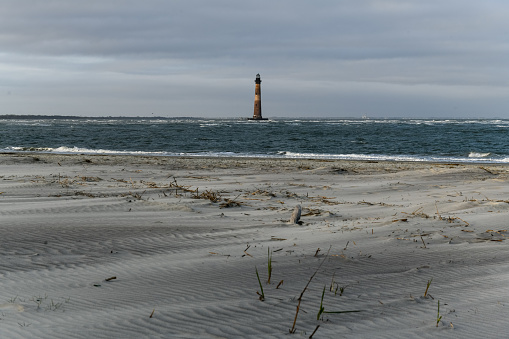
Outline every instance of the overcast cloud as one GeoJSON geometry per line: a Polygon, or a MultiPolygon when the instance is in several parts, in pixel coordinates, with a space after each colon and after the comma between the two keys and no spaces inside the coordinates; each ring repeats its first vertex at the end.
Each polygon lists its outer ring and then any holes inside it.
{"type": "Polygon", "coordinates": [[[509,2],[493,0],[379,0],[317,0],[244,1],[232,0],[148,0],[144,1],[116,0],[71,1],[67,0],[0,0],[0,114],[43,114],[105,116],[151,116],[250,117],[253,111],[255,74],[260,73],[262,78],[262,104],[264,117],[448,117],[509,118],[509,2]]]}

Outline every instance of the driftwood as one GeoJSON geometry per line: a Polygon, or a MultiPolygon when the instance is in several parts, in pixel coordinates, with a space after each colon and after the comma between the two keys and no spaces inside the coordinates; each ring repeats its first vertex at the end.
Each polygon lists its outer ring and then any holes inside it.
{"type": "Polygon", "coordinates": [[[293,224],[298,224],[301,216],[301,206],[299,205],[297,205],[294,210],[290,219],[290,223],[293,224]]]}

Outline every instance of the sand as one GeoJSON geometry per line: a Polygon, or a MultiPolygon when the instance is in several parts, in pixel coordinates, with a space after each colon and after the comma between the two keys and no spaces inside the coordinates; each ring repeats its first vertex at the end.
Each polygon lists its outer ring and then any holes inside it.
{"type": "Polygon", "coordinates": [[[1,154],[0,163],[0,338],[292,338],[414,338],[504,338],[509,327],[509,249],[507,244],[509,211],[509,167],[497,165],[214,158],[190,158],[28,154],[1,154]],[[297,204],[302,206],[300,224],[288,223],[297,204]],[[256,270],[263,288],[264,300],[260,300],[261,290],[256,270]],[[339,311],[361,311],[348,313],[326,313],[339,311]],[[268,284],[269,261],[272,269],[268,284]]]}

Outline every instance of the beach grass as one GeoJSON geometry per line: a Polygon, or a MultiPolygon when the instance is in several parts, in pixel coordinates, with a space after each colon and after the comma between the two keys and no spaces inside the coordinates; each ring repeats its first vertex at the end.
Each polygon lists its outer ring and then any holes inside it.
{"type": "Polygon", "coordinates": [[[263,301],[265,300],[265,296],[263,288],[258,271],[256,265],[255,267],[256,275],[258,280],[261,292],[261,293],[257,291],[258,296],[259,294],[259,298],[262,302],[263,301]]]}

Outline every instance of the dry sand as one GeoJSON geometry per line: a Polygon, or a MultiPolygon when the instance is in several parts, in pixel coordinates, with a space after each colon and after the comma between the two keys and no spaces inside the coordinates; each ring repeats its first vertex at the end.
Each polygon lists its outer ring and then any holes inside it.
{"type": "Polygon", "coordinates": [[[317,329],[312,338],[505,338],[509,329],[509,252],[506,240],[509,218],[509,166],[301,160],[142,157],[34,154],[2,154],[0,164],[0,338],[307,338],[317,329]],[[302,205],[301,225],[287,223],[296,205],[302,205]],[[294,335],[289,333],[294,323],[299,296],[310,282],[301,299],[294,335]],[[269,252],[272,258],[272,280],[267,284],[269,252]],[[259,274],[266,300],[259,300],[260,288],[255,269],[259,274]],[[323,312],[317,321],[324,287],[323,312]],[[438,300],[441,319],[437,324],[438,300]],[[359,310],[353,313],[324,313],[359,310]],[[427,282],[432,281],[425,298],[427,282]]]}

